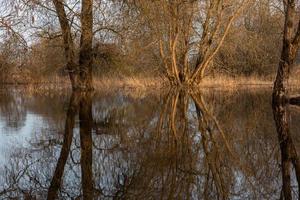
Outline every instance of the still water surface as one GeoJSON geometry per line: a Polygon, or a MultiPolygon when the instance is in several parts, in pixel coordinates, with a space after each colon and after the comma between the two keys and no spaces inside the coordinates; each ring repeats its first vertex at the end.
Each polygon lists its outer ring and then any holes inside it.
{"type": "MultiPolygon", "coordinates": [[[[66,93],[34,94],[11,88],[9,89],[0,89],[0,199],[170,199],[279,199],[283,197],[282,164],[281,155],[284,150],[280,147],[275,125],[271,103],[271,91],[267,89],[251,90],[242,89],[233,92],[216,90],[189,93],[174,91],[157,94],[125,94],[121,92],[114,94],[70,94],[66,93]]],[[[287,106],[287,113],[291,132],[288,136],[297,152],[300,150],[300,109],[294,106],[287,106]]],[[[291,165],[291,192],[294,199],[298,198],[298,186],[295,174],[291,165]]]]}

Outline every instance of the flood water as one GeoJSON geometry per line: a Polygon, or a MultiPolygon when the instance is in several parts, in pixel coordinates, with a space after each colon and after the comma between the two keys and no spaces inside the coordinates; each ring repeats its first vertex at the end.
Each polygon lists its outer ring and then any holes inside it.
{"type": "MultiPolygon", "coordinates": [[[[290,180],[291,195],[296,200],[298,196],[298,185],[293,165],[287,165],[290,172],[290,179],[283,179],[282,156],[285,151],[284,146],[280,146],[279,138],[276,129],[271,102],[271,89],[262,89],[227,91],[215,89],[198,92],[167,91],[159,94],[151,93],[121,93],[111,94],[107,93],[83,94],[62,92],[36,94],[18,89],[0,89],[0,199],[154,199],[279,199],[284,197],[283,187],[290,180]]],[[[300,151],[300,108],[289,106],[285,110],[291,133],[285,136],[292,142],[290,148],[300,151]]]]}

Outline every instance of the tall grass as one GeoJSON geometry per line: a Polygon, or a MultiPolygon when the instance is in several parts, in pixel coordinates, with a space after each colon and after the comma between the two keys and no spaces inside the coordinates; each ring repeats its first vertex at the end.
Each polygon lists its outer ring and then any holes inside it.
{"type": "MultiPolygon", "coordinates": [[[[147,77],[139,75],[130,77],[128,76],[120,76],[94,77],[94,86],[96,91],[118,91],[116,90],[129,91],[135,90],[144,91],[155,91],[164,89],[169,88],[169,84],[167,79],[162,77],[147,77]]],[[[261,77],[257,76],[245,77],[230,77],[226,76],[210,77],[209,76],[204,78],[200,85],[198,87],[199,89],[203,88],[236,89],[244,87],[251,88],[272,88],[275,77],[261,77]]],[[[42,91],[53,90],[70,90],[71,88],[70,82],[67,75],[64,77],[58,76],[38,80],[25,82],[3,82],[1,86],[9,85],[20,86],[28,88],[30,90],[42,91]]],[[[287,83],[288,88],[300,88],[300,78],[298,78],[296,74],[293,74],[287,83]]]]}

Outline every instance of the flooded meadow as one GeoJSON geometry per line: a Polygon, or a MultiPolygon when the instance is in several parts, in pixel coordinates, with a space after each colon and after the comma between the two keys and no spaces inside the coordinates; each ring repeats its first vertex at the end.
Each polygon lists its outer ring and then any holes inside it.
{"type": "Polygon", "coordinates": [[[297,198],[299,193],[296,173],[297,165],[287,165],[289,169],[283,167],[286,148],[299,152],[300,144],[299,134],[300,110],[297,106],[287,105],[284,111],[288,119],[290,131],[285,137],[290,142],[285,146],[279,141],[281,137],[276,128],[274,119],[281,119],[282,111],[272,110],[271,90],[267,88],[263,89],[239,89],[231,91],[214,89],[197,91],[183,91],[173,90],[154,93],[131,93],[117,92],[112,94],[106,93],[82,93],[54,92],[42,94],[32,93],[13,88],[0,89],[0,199],[7,199],[279,199],[283,198],[283,187],[289,185],[293,197],[297,198]]]}

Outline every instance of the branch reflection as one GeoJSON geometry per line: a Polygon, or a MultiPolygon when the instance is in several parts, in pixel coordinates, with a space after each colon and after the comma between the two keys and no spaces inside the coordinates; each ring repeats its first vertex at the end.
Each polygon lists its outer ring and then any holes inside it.
{"type": "MultiPolygon", "coordinates": [[[[283,172],[283,181],[282,198],[289,199],[298,195],[294,185],[297,176],[291,175],[291,166],[298,170],[298,158],[296,152],[297,143],[294,143],[290,134],[286,129],[288,116],[285,107],[274,107],[274,116],[279,126],[280,152],[272,118],[272,110],[267,103],[268,96],[254,93],[245,93],[237,95],[219,95],[197,91],[172,90],[166,95],[133,99],[123,96],[98,96],[86,93],[72,93],[66,113],[55,111],[55,118],[65,116],[64,127],[55,128],[55,120],[47,119],[52,130],[63,130],[55,132],[46,132],[35,137],[26,148],[15,148],[10,161],[0,175],[0,197],[10,199],[17,198],[34,199],[193,199],[275,199],[280,196],[282,184],[279,174],[283,172]]],[[[44,98],[46,108],[52,102],[44,98]]]]}

